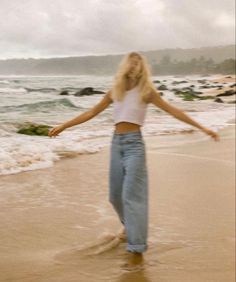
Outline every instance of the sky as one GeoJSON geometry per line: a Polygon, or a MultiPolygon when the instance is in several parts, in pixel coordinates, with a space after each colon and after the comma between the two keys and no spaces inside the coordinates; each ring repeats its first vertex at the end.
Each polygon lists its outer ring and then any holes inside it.
{"type": "Polygon", "coordinates": [[[0,0],[0,59],[15,58],[40,58],[97,55],[114,54],[121,54],[132,51],[144,51],[171,48],[194,48],[235,44],[235,4],[233,0],[104,0],[0,0]]]}

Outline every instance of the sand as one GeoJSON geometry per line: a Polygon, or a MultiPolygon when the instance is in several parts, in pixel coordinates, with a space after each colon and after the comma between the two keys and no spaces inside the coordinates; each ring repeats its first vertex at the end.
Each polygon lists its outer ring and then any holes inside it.
{"type": "Polygon", "coordinates": [[[2,176],[0,180],[0,220],[1,224],[0,237],[0,281],[35,282],[64,282],[123,281],[147,282],[154,281],[173,282],[178,281],[185,282],[227,282],[234,282],[235,246],[235,132],[235,124],[219,131],[221,140],[217,142],[200,132],[145,138],[149,179],[150,202],[149,209],[149,247],[145,255],[143,268],[135,272],[124,271],[121,266],[126,257],[125,243],[96,255],[103,247],[89,248],[85,246],[104,240],[106,234],[117,232],[121,227],[114,211],[108,200],[109,146],[104,148],[98,153],[66,159],[56,163],[54,167],[12,175],[2,176]]]}
{"type": "Polygon", "coordinates": [[[214,79],[209,78],[208,80],[212,82],[227,83],[231,83],[229,82],[235,83],[236,78],[235,74],[231,75],[227,75],[218,77],[220,78],[214,79]]]}

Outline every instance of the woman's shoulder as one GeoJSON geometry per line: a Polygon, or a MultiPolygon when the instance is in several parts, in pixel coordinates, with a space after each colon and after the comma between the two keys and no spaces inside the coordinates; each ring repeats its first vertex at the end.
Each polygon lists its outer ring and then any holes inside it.
{"type": "Polygon", "coordinates": [[[144,98],[144,102],[147,104],[150,104],[151,103],[153,98],[155,94],[155,92],[152,88],[145,96],[144,98]]]}

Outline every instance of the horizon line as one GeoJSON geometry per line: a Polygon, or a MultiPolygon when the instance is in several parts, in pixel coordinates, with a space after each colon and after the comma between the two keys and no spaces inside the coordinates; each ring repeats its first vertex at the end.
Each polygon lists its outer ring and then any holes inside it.
{"type": "MultiPolygon", "coordinates": [[[[65,58],[92,57],[96,57],[113,56],[117,56],[126,54],[132,51],[125,51],[127,52],[120,53],[116,53],[100,54],[96,54],[78,55],[66,55],[51,57],[20,57],[4,58],[0,58],[1,61],[6,60],[26,60],[49,59],[60,59],[65,58]]],[[[235,42],[234,44],[218,45],[196,47],[186,48],[177,47],[173,48],[167,48],[148,50],[139,50],[135,52],[139,52],[142,53],[151,52],[165,50],[174,50],[179,49],[186,50],[193,49],[210,48],[214,48],[230,46],[236,46],[235,42]]]]}

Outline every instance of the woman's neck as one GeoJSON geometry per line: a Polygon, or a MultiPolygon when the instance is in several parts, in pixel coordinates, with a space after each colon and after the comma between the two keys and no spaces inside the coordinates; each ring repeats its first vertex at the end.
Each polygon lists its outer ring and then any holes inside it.
{"type": "Polygon", "coordinates": [[[127,79],[127,82],[126,87],[128,90],[133,88],[138,84],[138,80],[136,79],[129,79],[131,78],[127,79]]]}

